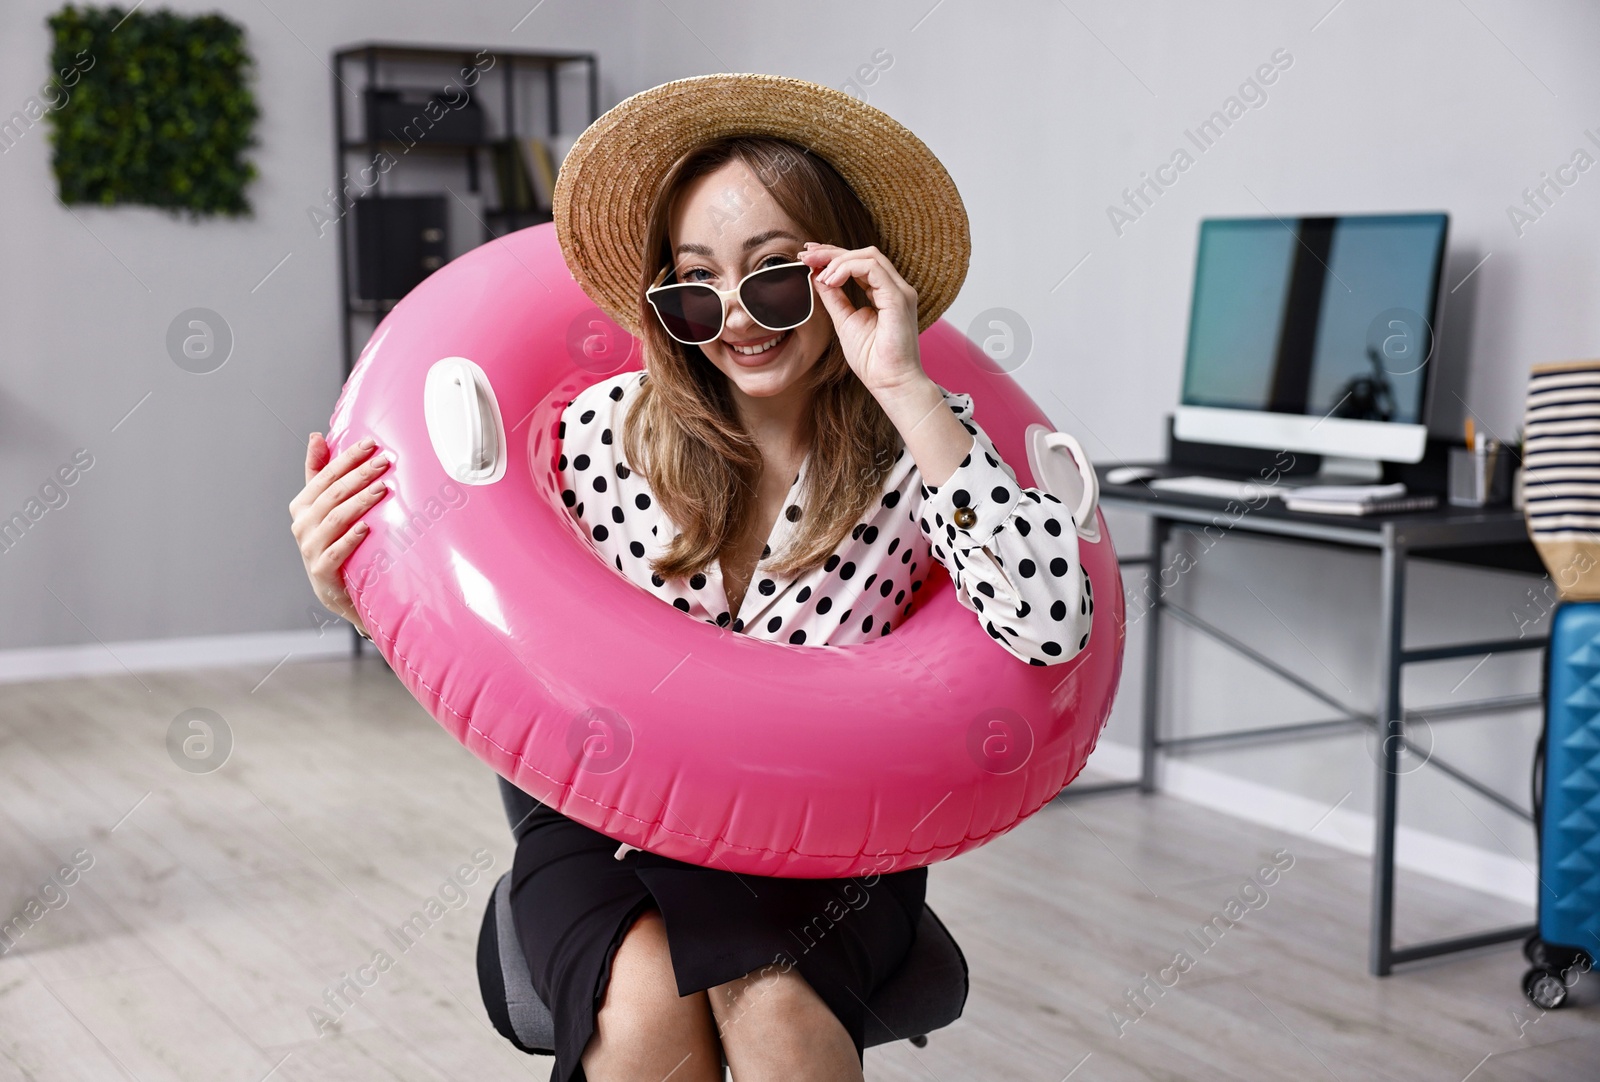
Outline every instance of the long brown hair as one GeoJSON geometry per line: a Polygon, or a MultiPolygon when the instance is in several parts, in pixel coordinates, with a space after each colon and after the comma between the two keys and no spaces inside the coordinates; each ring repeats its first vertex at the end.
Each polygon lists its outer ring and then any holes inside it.
{"type": "MultiPolygon", "coordinates": [[[[853,250],[880,243],[871,213],[829,162],[788,141],[768,136],[737,136],[711,142],[685,154],[665,175],[650,210],[639,284],[639,317],[647,378],[624,422],[623,447],[627,460],[642,472],[664,511],[681,531],[651,567],[662,578],[681,578],[702,571],[750,525],[763,464],[759,448],[739,420],[726,376],[696,347],[682,345],[665,332],[643,292],[672,257],[666,223],[675,198],[687,183],[735,159],[744,162],[775,202],[812,239],[853,250]]],[[[898,431],[846,360],[836,333],[830,331],[828,347],[802,380],[810,393],[811,458],[800,499],[803,510],[789,544],[765,565],[785,575],[801,575],[823,562],[881,493],[883,479],[903,446],[898,431]]],[[[856,307],[869,303],[863,289],[852,280],[844,290],[856,307]]]]}

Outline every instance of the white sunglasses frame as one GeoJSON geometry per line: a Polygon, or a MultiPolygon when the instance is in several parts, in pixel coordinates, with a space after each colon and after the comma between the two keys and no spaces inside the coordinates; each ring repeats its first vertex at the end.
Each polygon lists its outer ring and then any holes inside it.
{"type": "MultiPolygon", "coordinates": [[[[700,346],[718,340],[726,328],[728,298],[737,295],[748,280],[757,275],[793,266],[806,266],[797,259],[788,262],[755,270],[744,276],[732,288],[721,290],[701,282],[687,283],[681,282],[664,285],[659,284],[674,270],[671,264],[665,266],[645,292],[645,296],[657,316],[658,321],[669,336],[682,344],[700,346]],[[670,290],[691,286],[707,289],[718,295],[721,306],[721,317],[716,334],[705,340],[692,342],[679,338],[671,331],[655,302],[654,294],[670,290]]],[[[804,324],[814,315],[817,296],[814,281],[815,269],[808,267],[807,279],[809,302],[805,318],[787,327],[771,327],[759,320],[740,300],[740,304],[752,321],[765,329],[775,331],[791,330],[804,324]]]]}

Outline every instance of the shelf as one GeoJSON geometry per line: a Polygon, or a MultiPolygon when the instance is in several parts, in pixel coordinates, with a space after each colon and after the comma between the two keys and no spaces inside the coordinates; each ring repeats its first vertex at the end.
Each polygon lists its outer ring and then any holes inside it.
{"type": "Polygon", "coordinates": [[[482,213],[486,219],[494,219],[516,217],[522,219],[529,219],[531,224],[537,224],[552,221],[554,216],[549,208],[538,208],[529,210],[513,211],[497,208],[485,208],[482,213]]]}
{"type": "Polygon", "coordinates": [[[594,63],[594,54],[585,52],[528,51],[485,46],[477,48],[469,46],[429,46],[401,43],[372,43],[344,47],[335,51],[335,59],[364,58],[371,54],[380,59],[405,59],[420,60],[444,57],[474,57],[481,52],[532,64],[557,64],[577,62],[594,63]]]}
{"type": "MultiPolygon", "coordinates": [[[[350,154],[373,156],[384,153],[399,159],[411,154],[455,168],[452,159],[466,165],[466,190],[501,199],[497,175],[503,163],[493,149],[528,137],[550,137],[584,114],[583,128],[599,116],[598,68],[595,53],[376,41],[341,46],[333,51],[330,88],[334,113],[335,191],[347,184],[350,154]],[[486,64],[491,56],[496,62],[481,69],[484,79],[474,84],[473,96],[488,104],[499,101],[498,115],[486,113],[483,124],[455,130],[456,138],[445,137],[444,129],[430,127],[413,141],[392,127],[392,118],[378,123],[379,139],[355,138],[352,126],[367,131],[368,90],[426,91],[424,72],[434,70],[447,83],[456,74],[452,69],[486,64]],[[459,138],[478,127],[499,129],[502,134],[474,139],[459,138]],[[521,106],[518,99],[536,101],[539,86],[544,89],[542,105],[521,106]],[[561,109],[569,99],[585,102],[587,109],[561,109]],[[489,178],[479,185],[485,159],[490,160],[489,178]],[[566,65],[584,65],[581,81],[566,65]],[[480,148],[491,148],[491,155],[479,154],[480,148]],[[392,61],[402,66],[384,68],[392,61]]],[[[348,377],[369,319],[383,318],[399,300],[374,300],[355,297],[355,215],[345,214],[338,220],[343,368],[348,377]]],[[[549,209],[537,207],[521,210],[494,207],[477,211],[483,244],[515,231],[553,220],[549,209]]],[[[379,176],[364,196],[418,194],[419,180],[436,170],[419,166],[420,171],[396,186],[379,176]]],[[[398,274],[384,290],[399,289],[416,275],[398,274]]],[[[437,195],[438,180],[428,186],[437,195]]]]}
{"type": "Polygon", "coordinates": [[[490,146],[501,140],[456,141],[420,139],[411,143],[395,139],[379,139],[375,140],[346,140],[342,142],[341,149],[347,151],[385,147],[403,147],[408,152],[417,150],[459,152],[464,149],[471,149],[490,146]]]}

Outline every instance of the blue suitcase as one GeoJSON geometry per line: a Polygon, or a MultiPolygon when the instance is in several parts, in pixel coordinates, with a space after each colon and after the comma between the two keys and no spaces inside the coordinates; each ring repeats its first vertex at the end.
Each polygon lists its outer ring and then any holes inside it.
{"type": "Polygon", "coordinates": [[[1600,941],[1600,601],[1562,601],[1555,606],[1543,669],[1545,723],[1535,755],[1532,796],[1540,865],[1537,932],[1526,940],[1524,952],[1532,966],[1522,982],[1528,1000],[1545,1010],[1561,1006],[1578,977],[1592,968],[1600,941]]]}

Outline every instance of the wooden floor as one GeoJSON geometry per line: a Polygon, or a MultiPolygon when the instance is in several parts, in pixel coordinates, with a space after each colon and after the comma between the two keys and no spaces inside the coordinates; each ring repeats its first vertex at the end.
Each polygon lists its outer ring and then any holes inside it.
{"type": "MultiPolygon", "coordinates": [[[[0,917],[20,939],[0,960],[0,1080],[121,1079],[221,1082],[548,1078],[550,1060],[520,1055],[490,1028],[475,984],[474,949],[486,895],[513,852],[491,773],[451,740],[371,656],[365,663],[335,661],[160,676],[147,674],[0,687],[0,917]],[[173,718],[194,707],[216,711],[234,740],[227,762],[206,774],[181,770],[167,744],[173,718]],[[435,918],[403,948],[390,933],[433,898],[435,918]],[[449,877],[475,857],[490,864],[461,898],[449,877]],[[73,853],[86,869],[61,893],[51,879],[73,853]],[[349,1009],[324,999],[348,975],[349,1009]]],[[[1541,1016],[1519,993],[1524,964],[1515,944],[1410,966],[1381,981],[1365,973],[1368,870],[1366,860],[1161,796],[1114,793],[1053,805],[999,841],[932,869],[928,899],[965,949],[973,981],[964,1017],[918,1050],[906,1042],[867,1051],[869,1080],[1210,1080],[1215,1079],[1600,1080],[1600,973],[1579,980],[1570,1006],[1541,1016]],[[1190,936],[1280,846],[1294,862],[1221,938],[1204,951],[1190,936]],[[1193,962],[1139,1014],[1123,992],[1172,963],[1183,950],[1193,962]]],[[[1405,873],[1399,881],[1399,941],[1406,942],[1532,918],[1512,904],[1405,873]]]]}

